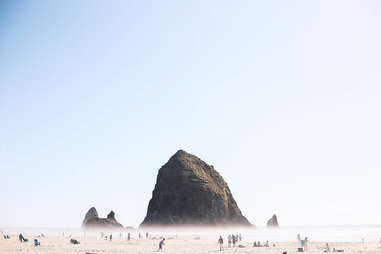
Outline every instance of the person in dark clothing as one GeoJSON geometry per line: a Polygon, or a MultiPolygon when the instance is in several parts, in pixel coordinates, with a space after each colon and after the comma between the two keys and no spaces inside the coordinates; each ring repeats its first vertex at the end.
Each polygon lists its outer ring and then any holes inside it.
{"type": "Polygon", "coordinates": [[[157,251],[162,251],[163,249],[163,245],[165,245],[165,238],[164,238],[160,241],[159,246],[159,250],[157,251]]]}
{"type": "Polygon", "coordinates": [[[219,243],[219,247],[221,252],[223,249],[223,240],[222,236],[220,236],[218,241],[219,243]]]}

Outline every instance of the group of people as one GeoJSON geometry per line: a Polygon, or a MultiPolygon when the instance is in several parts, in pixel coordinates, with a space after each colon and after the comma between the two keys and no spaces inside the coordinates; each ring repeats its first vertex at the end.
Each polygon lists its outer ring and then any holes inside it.
{"type": "Polygon", "coordinates": [[[298,234],[297,237],[297,239],[300,245],[300,248],[298,248],[299,252],[304,252],[308,251],[308,237],[306,237],[303,239],[302,239],[300,234],[298,234]]]}
{"type": "Polygon", "coordinates": [[[259,240],[258,242],[254,241],[253,246],[254,247],[269,247],[269,241],[266,241],[264,245],[261,245],[261,243],[259,240]]]}
{"type": "Polygon", "coordinates": [[[344,250],[340,249],[332,248],[332,250],[327,242],[326,245],[324,252],[326,253],[331,252],[344,252],[344,250]]]}
{"type": "MultiPolygon", "coordinates": [[[[20,233],[18,237],[20,242],[22,243],[23,242],[28,242],[28,239],[26,238],[20,233]]],[[[40,241],[39,243],[38,239],[34,239],[34,246],[40,246],[40,241]]],[[[37,237],[41,237],[41,235],[40,235],[37,237]]],[[[44,236],[42,233],[43,237],[44,237],[44,236]]]]}
{"type": "MultiPolygon", "coordinates": [[[[238,235],[228,235],[227,240],[228,238],[228,248],[233,247],[235,247],[237,242],[243,241],[242,240],[242,238],[241,234],[236,234],[238,235]]],[[[224,247],[223,245],[224,241],[221,235],[218,240],[220,251],[222,251],[224,247]]]]}
{"type": "Polygon", "coordinates": [[[228,248],[233,247],[234,247],[237,245],[235,244],[242,241],[242,237],[241,234],[234,235],[232,234],[233,235],[228,235],[228,248]]]}
{"type": "Polygon", "coordinates": [[[107,235],[105,235],[102,231],[101,233],[101,237],[102,239],[112,241],[113,236],[111,235],[113,234],[107,235]]]}
{"type": "MultiPolygon", "coordinates": [[[[101,237],[102,239],[112,241],[113,237],[112,234],[106,235],[102,232],[101,233],[101,237]]],[[[131,235],[129,231],[127,235],[127,240],[130,241],[131,239],[131,235]]],[[[147,231],[145,235],[147,240],[148,238],[149,240],[150,235],[147,231]]],[[[142,234],[139,231],[138,236],[139,239],[143,238],[142,234]]],[[[122,236],[122,233],[119,233],[119,237],[121,240],[122,236]]]]}

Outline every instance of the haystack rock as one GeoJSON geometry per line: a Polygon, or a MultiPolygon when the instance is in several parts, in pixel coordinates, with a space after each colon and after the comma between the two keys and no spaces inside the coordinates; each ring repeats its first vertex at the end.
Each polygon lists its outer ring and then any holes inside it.
{"type": "Polygon", "coordinates": [[[150,201],[145,219],[140,226],[142,227],[163,226],[253,226],[242,214],[236,203],[228,186],[222,177],[214,168],[197,157],[182,150],[178,150],[169,160],[166,164],[159,169],[156,184],[150,201]]]}
{"type": "Polygon", "coordinates": [[[82,226],[85,229],[100,229],[104,228],[109,229],[123,229],[123,227],[115,218],[115,214],[112,210],[108,215],[107,218],[100,218],[95,207],[93,207],[89,209],[89,210],[86,214],[82,226]]]}
{"type": "Polygon", "coordinates": [[[275,228],[279,227],[278,220],[277,221],[277,216],[274,214],[267,222],[267,227],[277,227],[275,228]]]}

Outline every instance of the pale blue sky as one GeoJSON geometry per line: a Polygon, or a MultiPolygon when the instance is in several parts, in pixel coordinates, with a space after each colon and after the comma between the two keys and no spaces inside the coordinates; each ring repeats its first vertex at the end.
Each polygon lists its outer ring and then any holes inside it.
{"type": "Polygon", "coordinates": [[[228,183],[243,213],[256,225],[262,225],[276,212],[282,225],[381,224],[380,188],[381,170],[381,32],[381,5],[379,1],[96,1],[1,1],[0,6],[0,205],[0,226],[79,226],[86,211],[95,205],[103,217],[113,208],[121,224],[136,226],[143,220],[159,168],[179,149],[184,149],[214,165],[228,183]]]}

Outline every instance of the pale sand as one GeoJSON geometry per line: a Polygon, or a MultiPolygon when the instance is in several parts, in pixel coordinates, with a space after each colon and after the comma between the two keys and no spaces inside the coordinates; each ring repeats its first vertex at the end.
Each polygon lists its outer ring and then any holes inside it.
{"type": "MultiPolygon", "coordinates": [[[[40,247],[33,247],[33,241],[34,237],[29,235],[24,236],[30,240],[26,243],[19,243],[17,235],[12,235],[10,240],[0,239],[0,254],[11,254],[37,253],[52,254],[68,254],[74,253],[78,254],[93,253],[113,253],[158,254],[158,246],[159,240],[139,239],[141,240],[133,239],[128,242],[126,238],[120,239],[115,235],[112,242],[103,240],[99,238],[75,238],[80,241],[79,245],[70,244],[70,237],[48,237],[38,238],[41,243],[40,247]]],[[[226,248],[226,242],[224,251],[220,252],[217,242],[209,239],[194,240],[194,238],[182,236],[175,239],[167,239],[162,253],[167,254],[182,253],[186,254],[211,253],[227,253],[245,253],[268,254],[281,254],[284,250],[288,253],[296,253],[298,245],[296,242],[283,242],[275,243],[276,247],[252,247],[252,243],[243,241],[239,243],[247,247],[243,248],[226,248]]],[[[349,243],[329,243],[331,248],[343,249],[345,253],[381,253],[381,245],[378,243],[349,243]]],[[[326,242],[309,242],[309,253],[323,253],[326,242]]]]}

